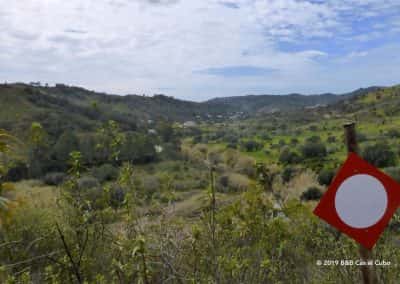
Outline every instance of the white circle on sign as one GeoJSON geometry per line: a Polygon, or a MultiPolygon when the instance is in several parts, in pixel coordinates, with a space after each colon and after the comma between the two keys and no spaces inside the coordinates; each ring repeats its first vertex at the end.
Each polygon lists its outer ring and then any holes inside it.
{"type": "Polygon", "coordinates": [[[335,200],[335,208],[341,220],[350,227],[357,228],[367,228],[377,223],[383,216],[387,208],[388,200],[387,193],[384,187],[380,181],[374,177],[366,174],[358,174],[348,178],[341,184],[336,193],[335,200]]]}

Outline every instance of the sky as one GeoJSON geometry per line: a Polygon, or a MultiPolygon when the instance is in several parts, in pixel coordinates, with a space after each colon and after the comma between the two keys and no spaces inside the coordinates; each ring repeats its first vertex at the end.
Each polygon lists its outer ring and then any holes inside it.
{"type": "Polygon", "coordinates": [[[51,84],[62,83],[114,94],[164,94],[182,99],[201,101],[216,97],[252,94],[274,94],[299,93],[310,94],[330,92],[340,93],[374,85],[385,86],[400,83],[400,0],[168,0],[0,0],[0,82],[15,82],[41,81],[51,84]]]}

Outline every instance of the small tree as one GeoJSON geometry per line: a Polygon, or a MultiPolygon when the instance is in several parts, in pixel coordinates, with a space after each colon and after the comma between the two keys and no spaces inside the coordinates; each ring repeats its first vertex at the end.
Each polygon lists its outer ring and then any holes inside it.
{"type": "Polygon", "coordinates": [[[382,143],[377,143],[373,145],[367,146],[362,153],[363,156],[365,160],[366,160],[377,167],[390,167],[395,165],[396,160],[396,156],[394,152],[389,148],[387,144],[380,142],[382,143]]]}
{"type": "Polygon", "coordinates": [[[98,144],[96,146],[97,149],[102,152],[103,158],[111,162],[119,162],[121,146],[124,144],[125,139],[125,135],[121,131],[119,125],[114,121],[110,120],[97,131],[98,140],[98,144]]]}
{"type": "Polygon", "coordinates": [[[262,144],[258,142],[253,140],[250,140],[243,143],[242,144],[243,149],[248,152],[252,152],[257,151],[261,149],[262,149],[263,145],[262,144]]]}
{"type": "Polygon", "coordinates": [[[49,153],[48,149],[49,145],[48,139],[48,135],[47,133],[40,123],[34,122],[31,126],[29,133],[29,139],[28,137],[29,145],[29,175],[32,177],[39,177],[43,175],[45,168],[48,163],[49,153]]]}
{"type": "Polygon", "coordinates": [[[318,200],[322,197],[322,193],[320,189],[317,187],[310,187],[304,192],[302,194],[300,198],[301,200],[305,201],[318,200]]]}
{"type": "Polygon", "coordinates": [[[284,168],[281,174],[282,181],[285,183],[287,183],[292,179],[296,172],[296,170],[292,167],[289,166],[284,168]]]}
{"type": "Polygon", "coordinates": [[[66,170],[67,166],[67,162],[69,158],[69,154],[74,151],[78,151],[79,149],[79,143],[78,139],[74,133],[70,130],[67,130],[61,135],[54,146],[52,150],[53,154],[52,155],[56,162],[60,170],[66,170]]]}
{"type": "Polygon", "coordinates": [[[335,143],[336,141],[336,137],[334,136],[329,136],[327,139],[327,143],[335,143]]]}
{"type": "Polygon", "coordinates": [[[335,172],[331,169],[324,168],[319,172],[318,179],[319,184],[322,185],[326,186],[330,185],[335,174],[335,172]]]}
{"type": "Polygon", "coordinates": [[[289,147],[284,147],[280,154],[279,158],[279,162],[283,164],[291,164],[300,162],[301,158],[300,157],[296,152],[292,151],[291,151],[289,147]]]}
{"type": "Polygon", "coordinates": [[[304,158],[322,158],[326,156],[327,155],[327,151],[325,146],[323,143],[319,142],[306,142],[301,149],[302,154],[304,158]]]}

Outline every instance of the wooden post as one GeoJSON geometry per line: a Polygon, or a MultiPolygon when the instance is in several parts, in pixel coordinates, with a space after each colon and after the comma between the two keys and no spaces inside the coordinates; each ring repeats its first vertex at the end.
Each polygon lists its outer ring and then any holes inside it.
{"type": "MultiPolygon", "coordinates": [[[[344,124],[346,144],[348,153],[358,153],[358,146],[355,126],[354,122],[344,124]]],[[[377,284],[378,282],[376,273],[375,269],[371,266],[365,265],[360,266],[363,280],[363,284],[377,284]]],[[[359,251],[361,259],[366,262],[369,260],[372,260],[372,250],[373,249],[369,250],[360,244],[359,247],[359,251]]]]}

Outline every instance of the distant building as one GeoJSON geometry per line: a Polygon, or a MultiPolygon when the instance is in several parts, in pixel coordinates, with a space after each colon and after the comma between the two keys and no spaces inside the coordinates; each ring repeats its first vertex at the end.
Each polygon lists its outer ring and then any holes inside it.
{"type": "Polygon", "coordinates": [[[315,104],[317,105],[307,106],[304,108],[310,110],[315,109],[322,108],[328,106],[325,104],[315,104]]]}
{"type": "Polygon", "coordinates": [[[39,81],[37,82],[30,82],[29,85],[35,87],[40,87],[41,86],[41,82],[39,81]]]}
{"type": "Polygon", "coordinates": [[[187,121],[183,123],[183,127],[186,128],[196,127],[197,125],[197,123],[193,121],[187,121]]]}

